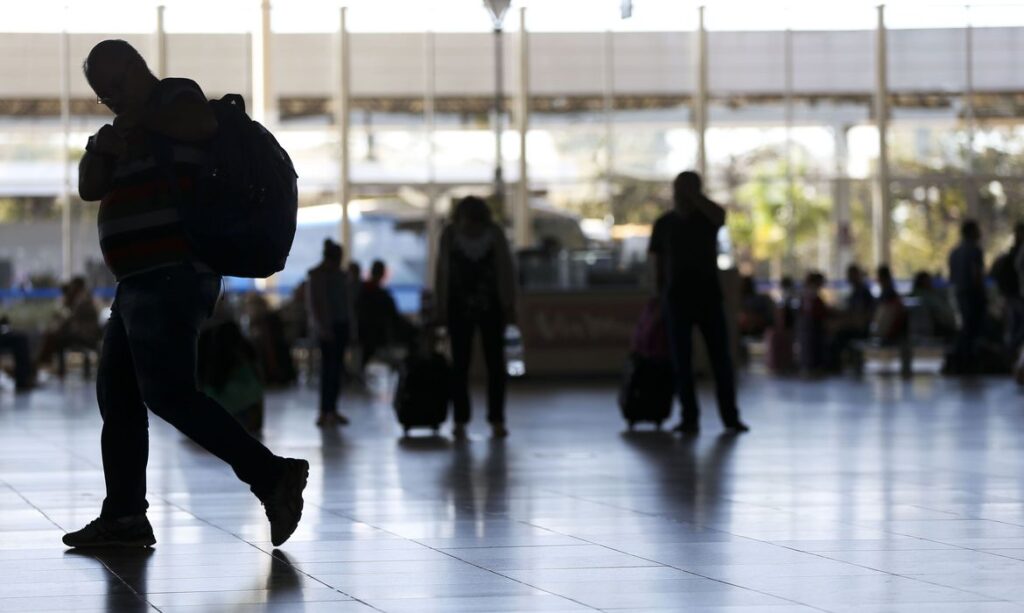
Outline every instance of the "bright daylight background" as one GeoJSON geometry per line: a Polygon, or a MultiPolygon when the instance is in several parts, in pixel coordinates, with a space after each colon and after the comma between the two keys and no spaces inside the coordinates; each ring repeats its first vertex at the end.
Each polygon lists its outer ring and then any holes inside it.
{"type": "MultiPolygon", "coordinates": [[[[340,5],[348,6],[354,61],[350,141],[356,224],[353,248],[356,259],[388,258],[399,283],[417,287],[426,268],[422,213],[430,180],[437,182],[441,204],[457,193],[487,191],[493,172],[491,21],[480,0],[291,0],[273,3],[272,78],[279,117],[272,126],[297,163],[303,202],[305,231],[295,266],[278,281],[286,287],[301,276],[322,236],[337,236],[337,133],[333,125],[334,43],[340,5]],[[436,31],[437,111],[432,138],[427,133],[424,37],[436,31]]],[[[873,197],[879,147],[874,115],[876,3],[871,0],[785,1],[706,1],[709,70],[707,156],[709,188],[732,212],[727,238],[736,264],[763,279],[818,267],[834,275],[850,260],[871,264],[873,197]]],[[[532,202],[547,220],[535,228],[535,243],[550,238],[580,254],[581,267],[599,262],[625,274],[641,265],[645,228],[667,202],[666,183],[677,171],[696,165],[697,136],[693,124],[695,1],[634,0],[631,18],[620,18],[621,0],[519,0],[505,20],[505,90],[511,111],[517,90],[518,7],[526,7],[531,40],[531,122],[526,144],[532,202]]],[[[0,257],[0,289],[18,285],[44,286],[71,272],[90,274],[97,286],[106,284],[95,241],[94,206],[70,196],[70,213],[62,235],[62,185],[75,183],[75,164],[85,138],[107,119],[90,100],[77,64],[98,35],[129,37],[153,62],[157,5],[165,6],[168,66],[196,77],[211,96],[237,90],[251,98],[253,66],[248,35],[259,27],[259,0],[38,0],[27,2],[0,3],[0,257]],[[71,107],[67,175],[62,159],[60,31],[70,32],[71,107]],[[61,245],[75,255],[69,272],[61,259],[61,245]]],[[[888,48],[893,265],[903,278],[920,269],[940,271],[960,220],[969,214],[982,219],[990,253],[1004,247],[1011,222],[1024,215],[1024,140],[1020,120],[1024,94],[1024,70],[1016,57],[1024,42],[1024,3],[977,1],[965,3],[897,0],[885,4],[888,48]]],[[[502,141],[506,176],[516,183],[519,146],[512,112],[502,141]]]]}

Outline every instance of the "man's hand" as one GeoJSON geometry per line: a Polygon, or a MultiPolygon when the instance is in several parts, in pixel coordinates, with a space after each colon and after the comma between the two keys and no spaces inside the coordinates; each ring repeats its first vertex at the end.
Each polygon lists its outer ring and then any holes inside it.
{"type": "Polygon", "coordinates": [[[79,164],[79,196],[86,201],[97,201],[102,199],[109,190],[116,159],[122,156],[127,150],[127,143],[112,125],[106,124],[96,134],[90,137],[86,153],[82,158],[79,164]]]}
{"type": "Polygon", "coordinates": [[[91,137],[92,143],[90,150],[99,154],[117,157],[123,155],[126,150],[126,140],[116,128],[110,124],[106,124],[93,136],[91,137]]]}
{"type": "Polygon", "coordinates": [[[116,116],[113,122],[113,126],[118,133],[123,137],[127,137],[132,132],[141,126],[143,121],[143,110],[132,112],[124,112],[116,116]]]}

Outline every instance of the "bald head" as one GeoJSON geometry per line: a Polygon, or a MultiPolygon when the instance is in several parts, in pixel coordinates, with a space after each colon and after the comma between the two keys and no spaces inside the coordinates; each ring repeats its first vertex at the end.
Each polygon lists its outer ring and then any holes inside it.
{"type": "Polygon", "coordinates": [[[83,65],[83,71],[87,80],[102,103],[108,106],[116,115],[134,109],[143,104],[157,79],[153,76],[141,54],[126,41],[118,39],[103,40],[93,47],[83,65]]]}

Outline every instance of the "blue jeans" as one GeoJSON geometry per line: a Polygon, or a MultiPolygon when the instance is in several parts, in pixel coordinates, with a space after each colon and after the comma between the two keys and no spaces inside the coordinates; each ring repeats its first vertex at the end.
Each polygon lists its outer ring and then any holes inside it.
{"type": "Polygon", "coordinates": [[[232,467],[237,476],[259,497],[267,495],[280,475],[280,460],[250,434],[218,404],[198,390],[196,374],[197,346],[201,323],[210,316],[219,296],[221,279],[216,275],[197,272],[191,265],[163,268],[126,279],[119,283],[104,337],[97,384],[98,401],[103,420],[101,441],[106,493],[101,516],[116,517],[145,513],[146,507],[146,467],[148,460],[148,419],[147,408],[232,467]]]}
{"type": "Polygon", "coordinates": [[[666,299],[664,305],[670,338],[670,348],[674,366],[678,393],[682,407],[682,420],[686,425],[699,425],[699,407],[692,361],[693,328],[698,327],[705,341],[716,386],[719,413],[724,424],[729,426],[739,422],[739,413],[737,408],[735,374],[730,350],[728,329],[723,306],[718,305],[695,308],[666,299]]]}

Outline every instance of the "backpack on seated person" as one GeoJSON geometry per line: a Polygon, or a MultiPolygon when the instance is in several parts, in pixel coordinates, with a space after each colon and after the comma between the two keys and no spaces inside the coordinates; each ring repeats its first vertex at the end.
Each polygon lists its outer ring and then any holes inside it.
{"type": "Polygon", "coordinates": [[[221,275],[252,278],[265,278],[283,269],[295,235],[297,212],[297,176],[289,156],[269,131],[246,114],[243,98],[235,93],[208,102],[218,122],[217,131],[207,144],[207,158],[197,174],[194,199],[183,199],[178,206],[184,230],[195,253],[202,262],[221,275]]]}

